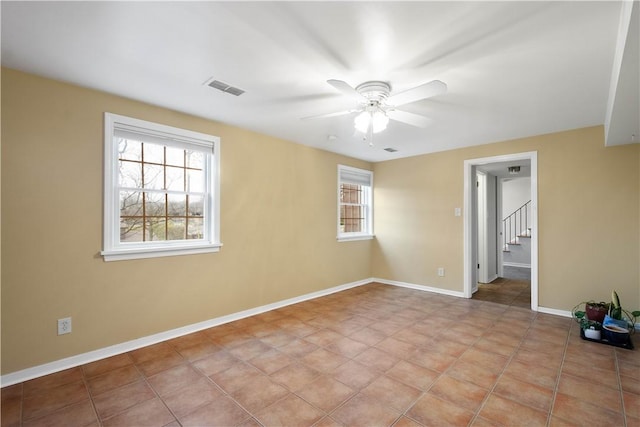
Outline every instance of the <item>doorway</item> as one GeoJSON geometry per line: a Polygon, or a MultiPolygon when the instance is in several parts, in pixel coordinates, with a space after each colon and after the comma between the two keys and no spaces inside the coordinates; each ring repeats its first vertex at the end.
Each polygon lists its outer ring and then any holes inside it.
{"type": "MultiPolygon", "coordinates": [[[[488,215],[488,221],[483,220],[483,215],[479,214],[477,199],[480,194],[482,200],[487,195],[481,193],[491,193],[491,184],[488,192],[485,179],[484,189],[479,187],[478,175],[492,176],[500,175],[500,171],[506,171],[509,166],[520,164],[530,167],[530,190],[531,200],[529,210],[528,229],[531,253],[530,258],[530,291],[530,308],[536,312],[538,308],[538,257],[537,250],[538,246],[537,217],[537,152],[526,152],[515,154],[468,160],[464,162],[464,292],[465,298],[471,298],[474,293],[478,291],[478,281],[497,283],[503,280],[505,275],[516,275],[512,280],[518,281],[518,276],[524,272],[514,269],[510,266],[504,269],[502,261],[502,250],[487,249],[479,248],[479,236],[483,233],[492,232],[491,225],[496,225],[495,230],[501,230],[496,224],[495,215],[488,215]],[[481,263],[488,263],[483,270],[479,269],[481,263]]],[[[501,249],[505,242],[500,240],[502,232],[497,231],[493,244],[493,249],[497,247],[501,249]]],[[[499,190],[495,202],[489,201],[499,206],[497,210],[501,213],[502,203],[499,190]]],[[[524,289],[522,283],[510,283],[517,288],[524,289]]],[[[486,208],[480,205],[481,209],[486,208]]]]}

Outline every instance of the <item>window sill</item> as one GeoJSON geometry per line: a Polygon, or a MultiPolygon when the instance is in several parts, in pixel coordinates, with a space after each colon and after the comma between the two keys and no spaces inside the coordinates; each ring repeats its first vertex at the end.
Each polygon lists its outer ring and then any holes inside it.
{"type": "Polygon", "coordinates": [[[375,235],[369,234],[356,234],[352,235],[340,235],[337,237],[337,241],[340,242],[353,241],[370,240],[374,239],[375,235]]]}
{"type": "Polygon", "coordinates": [[[101,253],[105,262],[127,260],[163,257],[188,255],[219,252],[222,243],[208,244],[182,246],[175,245],[171,246],[161,246],[141,248],[141,247],[122,249],[103,251],[101,253]]]}

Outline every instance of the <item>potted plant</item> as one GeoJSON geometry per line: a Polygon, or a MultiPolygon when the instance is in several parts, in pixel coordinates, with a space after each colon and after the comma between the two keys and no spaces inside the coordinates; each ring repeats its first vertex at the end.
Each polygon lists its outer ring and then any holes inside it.
{"type": "Polygon", "coordinates": [[[580,329],[582,329],[582,335],[587,338],[594,340],[598,340],[602,339],[602,322],[590,319],[587,315],[587,311],[579,310],[582,306],[583,302],[574,307],[572,313],[574,318],[580,325],[580,329]]]}
{"type": "MultiPolygon", "coordinates": [[[[597,340],[601,340],[602,323],[595,320],[590,320],[587,316],[585,311],[574,310],[573,314],[575,319],[578,321],[582,330],[582,334],[587,338],[597,340]]],[[[579,304],[580,306],[583,304],[579,304]]]]}
{"type": "Polygon", "coordinates": [[[585,303],[585,309],[586,317],[590,320],[596,321],[600,323],[604,322],[604,317],[609,313],[610,309],[610,303],[601,302],[589,301],[585,303]]]}
{"type": "Polygon", "coordinates": [[[612,291],[612,300],[609,311],[603,322],[603,334],[605,339],[612,343],[619,344],[624,344],[629,342],[629,335],[635,331],[636,318],[640,315],[640,311],[634,311],[630,312],[622,308],[616,290],[612,291]]]}
{"type": "Polygon", "coordinates": [[[640,311],[638,310],[633,311],[629,312],[621,307],[620,301],[616,291],[614,290],[612,293],[612,301],[609,309],[608,316],[612,319],[619,321],[619,326],[628,328],[632,332],[635,328],[636,321],[639,316],[640,318],[640,311]]]}

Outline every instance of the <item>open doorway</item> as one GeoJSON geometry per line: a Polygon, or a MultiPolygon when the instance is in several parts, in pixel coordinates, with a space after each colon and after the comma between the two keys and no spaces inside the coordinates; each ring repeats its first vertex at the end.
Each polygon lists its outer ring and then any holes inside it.
{"type": "Polygon", "coordinates": [[[531,307],[531,228],[530,224],[531,208],[530,160],[526,159],[515,161],[502,162],[476,166],[477,195],[476,199],[478,255],[478,276],[477,291],[473,293],[472,298],[511,306],[527,308],[531,307]]]}
{"type": "Polygon", "coordinates": [[[504,290],[505,295],[496,301],[512,305],[527,306],[537,311],[538,303],[537,217],[537,152],[527,152],[465,161],[464,200],[465,223],[464,232],[464,295],[470,299],[474,293],[482,292],[483,284],[487,284],[494,291],[504,290]],[[523,185],[528,186],[528,190],[518,198],[512,197],[513,191],[521,190],[523,185]],[[528,252],[528,256],[523,259],[523,252],[528,252]],[[508,167],[520,168],[517,172],[508,167]]]}

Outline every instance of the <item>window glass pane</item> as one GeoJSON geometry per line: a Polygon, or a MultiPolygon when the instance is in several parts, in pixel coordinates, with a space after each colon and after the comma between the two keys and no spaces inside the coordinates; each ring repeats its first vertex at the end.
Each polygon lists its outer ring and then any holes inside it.
{"type": "Polygon", "coordinates": [[[204,165],[204,152],[186,150],[186,167],[199,169],[203,169],[204,165]]]}
{"type": "Polygon", "coordinates": [[[142,241],[143,237],[142,227],[143,223],[142,217],[126,217],[120,219],[120,242],[138,242],[142,241]]]}
{"type": "Polygon", "coordinates": [[[189,217],[202,217],[204,213],[204,198],[201,196],[197,196],[189,195],[189,217]]]}
{"type": "Polygon", "coordinates": [[[126,159],[130,160],[141,161],[142,157],[142,145],[140,141],[131,140],[123,138],[116,137],[116,139],[118,146],[119,159],[126,159]]]}
{"type": "Polygon", "coordinates": [[[166,240],[166,218],[147,218],[146,222],[145,237],[145,241],[161,241],[166,240]]]}
{"type": "Polygon", "coordinates": [[[168,216],[177,216],[186,217],[186,195],[182,195],[168,194],[168,216]]]}
{"type": "Polygon", "coordinates": [[[340,188],[340,203],[356,203],[360,204],[363,203],[362,199],[362,195],[364,187],[358,185],[350,184],[342,184],[340,188]]]}
{"type": "Polygon", "coordinates": [[[143,200],[143,193],[135,191],[120,191],[120,216],[142,216],[143,212],[142,206],[143,200]]]}
{"type": "Polygon", "coordinates": [[[146,216],[148,217],[152,216],[156,217],[160,216],[164,217],[166,212],[165,211],[165,195],[161,193],[145,193],[145,208],[146,216]]]}
{"type": "Polygon", "coordinates": [[[164,189],[164,179],[163,166],[159,165],[148,164],[144,163],[144,188],[149,189],[164,189]]]}
{"type": "Polygon", "coordinates": [[[157,163],[161,164],[164,163],[164,146],[148,143],[144,143],[143,148],[144,162],[151,163],[157,163]]]}
{"type": "Polygon", "coordinates": [[[167,223],[167,240],[185,240],[186,224],[186,218],[168,218],[167,223]]]}
{"type": "Polygon", "coordinates": [[[142,184],[142,165],[141,163],[126,161],[119,161],[119,187],[137,188],[141,188],[142,184]]]}
{"type": "Polygon", "coordinates": [[[120,238],[121,242],[133,242],[142,241],[143,235],[142,231],[143,197],[142,192],[134,192],[120,191],[120,238]]]}
{"type": "Polygon", "coordinates": [[[204,192],[204,174],[202,170],[197,170],[187,169],[187,184],[186,191],[191,192],[204,192]]]}
{"type": "Polygon", "coordinates": [[[166,147],[166,165],[180,166],[180,167],[184,166],[184,150],[172,147],[166,147]]]}
{"type": "Polygon", "coordinates": [[[360,232],[364,231],[364,207],[362,206],[345,205],[340,208],[341,213],[340,224],[340,230],[343,232],[360,232]]]}
{"type": "Polygon", "coordinates": [[[184,168],[173,167],[167,166],[165,170],[166,176],[166,189],[173,191],[185,191],[184,184],[184,168]]]}
{"type": "Polygon", "coordinates": [[[204,234],[203,232],[204,228],[204,219],[200,218],[189,218],[188,225],[187,235],[187,239],[204,239],[204,234]]]}

